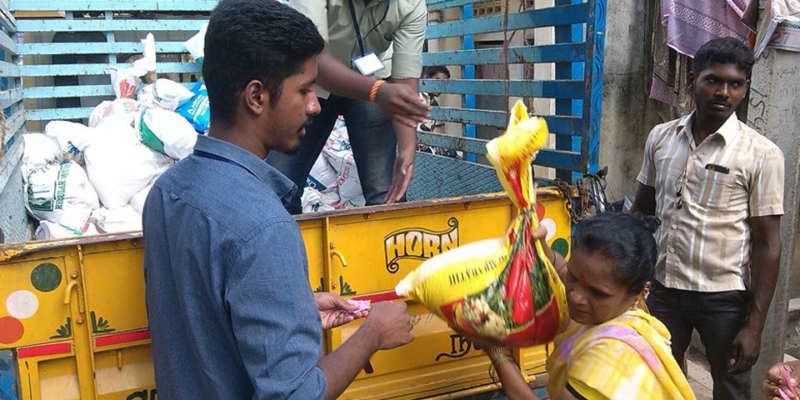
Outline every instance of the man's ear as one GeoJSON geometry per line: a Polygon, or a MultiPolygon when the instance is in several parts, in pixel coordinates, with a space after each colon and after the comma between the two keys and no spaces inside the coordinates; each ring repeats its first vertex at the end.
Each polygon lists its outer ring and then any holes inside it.
{"type": "Polygon", "coordinates": [[[247,110],[255,116],[260,116],[268,109],[270,100],[269,95],[263,83],[258,80],[252,80],[247,84],[242,93],[243,99],[247,110]]]}
{"type": "Polygon", "coordinates": [[[687,86],[691,92],[694,90],[695,82],[695,75],[693,70],[689,70],[687,74],[687,86]]]}

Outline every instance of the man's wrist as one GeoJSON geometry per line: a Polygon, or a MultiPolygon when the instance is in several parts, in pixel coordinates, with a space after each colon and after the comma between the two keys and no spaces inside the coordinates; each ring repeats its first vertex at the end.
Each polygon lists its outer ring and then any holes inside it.
{"type": "Polygon", "coordinates": [[[370,354],[373,354],[380,350],[380,335],[376,329],[367,321],[365,321],[352,337],[360,343],[367,349],[369,350],[370,354]]]}
{"type": "Polygon", "coordinates": [[[743,329],[748,330],[756,334],[760,337],[762,333],[764,327],[764,323],[760,322],[760,318],[749,317],[747,320],[743,329]]]}

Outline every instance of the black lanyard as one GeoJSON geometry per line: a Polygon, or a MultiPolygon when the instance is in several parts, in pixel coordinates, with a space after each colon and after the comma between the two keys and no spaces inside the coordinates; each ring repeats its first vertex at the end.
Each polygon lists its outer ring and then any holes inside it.
{"type": "MultiPolygon", "coordinates": [[[[360,32],[360,28],[358,19],[356,15],[355,8],[353,0],[348,0],[349,7],[352,21],[354,26],[355,33],[359,48],[361,57],[365,57],[365,50],[362,37],[360,32]]],[[[385,20],[390,4],[390,0],[385,0],[386,6],[384,15],[380,22],[374,27],[370,31],[367,35],[373,30],[381,23],[385,20]]]]}
{"type": "Polygon", "coordinates": [[[348,0],[350,11],[351,16],[353,23],[357,41],[359,46],[361,56],[364,57],[365,53],[362,36],[361,37],[360,31],[359,22],[357,18],[354,5],[353,0],[348,0]]]}

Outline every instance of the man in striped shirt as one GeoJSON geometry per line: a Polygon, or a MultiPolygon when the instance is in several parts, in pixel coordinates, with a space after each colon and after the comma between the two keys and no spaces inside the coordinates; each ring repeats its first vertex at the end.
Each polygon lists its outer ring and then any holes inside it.
{"type": "Polygon", "coordinates": [[[656,126],[649,135],[632,212],[656,215],[662,222],[657,237],[659,252],[656,274],[647,303],[653,315],[666,324],[672,336],[672,351],[680,365],[685,365],[684,357],[695,328],[701,336],[711,367],[715,400],[750,399],[750,370],[758,358],[762,331],[776,284],[781,250],[779,230],[783,206],[784,160],[781,150],[768,139],[738,120],[734,111],[746,95],[754,59],[752,51],[737,39],[714,39],[700,48],[694,58],[694,71],[689,74],[689,88],[693,92],[696,108],[689,116],[656,126]]]}

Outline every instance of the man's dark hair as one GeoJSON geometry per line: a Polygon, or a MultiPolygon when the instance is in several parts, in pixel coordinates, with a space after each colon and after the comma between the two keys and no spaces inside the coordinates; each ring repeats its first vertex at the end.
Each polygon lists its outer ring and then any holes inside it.
{"type": "Polygon", "coordinates": [[[423,78],[430,78],[434,76],[439,73],[444,74],[449,80],[451,76],[449,69],[445,66],[427,66],[423,71],[423,78]]]}
{"type": "Polygon", "coordinates": [[[207,88],[213,121],[231,122],[237,104],[236,97],[252,80],[260,80],[266,87],[270,97],[270,106],[274,107],[281,95],[282,83],[287,77],[299,73],[308,59],[321,53],[324,47],[324,41],[310,19],[293,9],[274,0],[221,0],[212,13],[205,38],[205,54],[203,64],[203,74],[207,88]]]}
{"type": "Polygon", "coordinates": [[[750,77],[755,60],[753,52],[740,40],[733,38],[719,38],[710,41],[701,46],[695,55],[694,60],[694,69],[695,79],[704,70],[708,68],[713,64],[737,64],[739,68],[745,71],[748,78],[750,77]]]}

